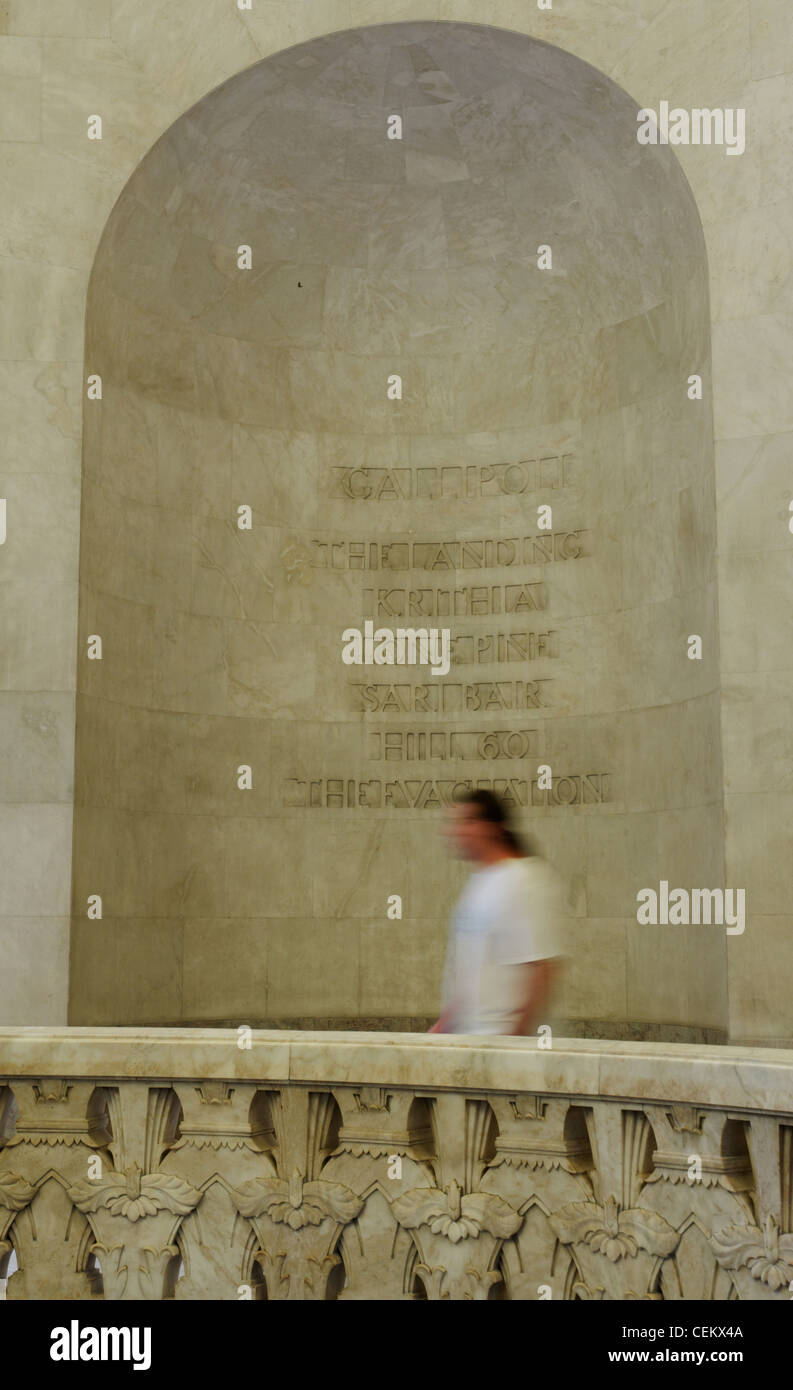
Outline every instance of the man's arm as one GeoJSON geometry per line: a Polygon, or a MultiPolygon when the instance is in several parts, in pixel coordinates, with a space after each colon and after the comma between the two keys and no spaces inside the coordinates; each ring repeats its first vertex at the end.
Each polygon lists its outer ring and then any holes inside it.
{"type": "Polygon", "coordinates": [[[522,1005],[512,1036],[522,1036],[534,1031],[550,996],[552,985],[558,971],[558,963],[554,958],[536,961],[512,967],[521,973],[521,991],[522,1005]]]}

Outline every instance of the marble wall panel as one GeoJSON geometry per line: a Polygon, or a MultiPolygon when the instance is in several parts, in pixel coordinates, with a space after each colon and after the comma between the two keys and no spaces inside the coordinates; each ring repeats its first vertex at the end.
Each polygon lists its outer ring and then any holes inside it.
{"type": "MultiPolygon", "coordinates": [[[[361,622],[359,575],[308,573],[303,546],[318,525],[372,536],[426,526],[433,510],[395,501],[377,521],[364,503],[324,497],[322,471],[345,457],[381,467],[387,448],[408,446],[408,465],[495,438],[502,463],[523,429],[579,438],[585,477],[568,502],[585,507],[604,543],[597,565],[549,565],[549,610],[572,634],[561,723],[586,649],[581,613],[597,618],[598,657],[581,688],[582,712],[609,710],[627,681],[635,705],[699,701],[730,671],[722,712],[724,753],[712,728],[686,787],[707,811],[708,864],[721,840],[717,767],[734,795],[750,790],[746,811],[727,823],[727,858],[760,883],[765,856],[766,794],[785,789],[786,503],[778,467],[791,425],[783,364],[789,357],[785,215],[791,192],[786,136],[792,87],[783,36],[790,19],[781,0],[600,4],[597,13],[536,12],[499,0],[486,28],[463,0],[390,6],[388,20],[446,20],[422,33],[413,62],[398,24],[385,25],[379,0],[333,0],[300,9],[276,0],[243,17],[197,0],[189,21],[148,1],[10,0],[0,8],[0,63],[7,82],[22,84],[0,123],[7,196],[0,217],[5,282],[1,412],[13,465],[3,491],[22,506],[20,474],[35,474],[36,506],[26,497],[31,575],[9,566],[3,573],[5,689],[23,694],[78,691],[77,862],[90,842],[79,829],[84,808],[134,810],[191,808],[222,818],[232,809],[207,761],[243,758],[229,729],[240,719],[264,740],[274,711],[304,739],[319,685],[297,676],[271,623],[297,624],[317,652],[326,596],[361,622]],[[690,105],[745,105],[749,142],[740,159],[713,149],[639,149],[630,107],[664,98],[690,105]],[[77,475],[86,277],[100,237],[86,321],[85,372],[103,367],[104,402],[84,403],[83,548],[79,631],[74,493],[53,480],[77,475]],[[718,606],[710,589],[714,558],[708,336],[714,322],[713,398],[719,447],[718,606]],[[668,650],[689,623],[706,638],[707,658],[670,676],[668,650]],[[414,115],[411,149],[372,139],[373,122],[394,107],[414,115]],[[414,394],[395,412],[366,396],[400,369],[414,394]],[[557,152],[532,138],[537,120],[550,106],[571,141],[557,152]],[[262,528],[228,551],[229,520],[246,500],[262,528]],[[679,398],[694,357],[703,369],[707,397],[701,405],[679,398]],[[246,290],[235,284],[234,252],[245,241],[257,254],[246,290]],[[366,23],[374,29],[320,38],[301,65],[283,47],[366,23]],[[93,109],[105,114],[105,140],[87,142],[84,120],[93,109]],[[104,662],[85,661],[86,635],[104,633],[104,662]],[[539,240],[554,242],[554,272],[535,268],[539,240]],[[559,49],[594,65],[572,83],[559,49]],[[280,169],[267,140],[275,117],[285,133],[280,169]],[[587,257],[596,230],[603,232],[597,273],[587,257]],[[622,654],[608,672],[624,606],[622,654]],[[107,217],[143,156],[146,164],[107,217]],[[700,218],[708,248],[709,308],[700,218]],[[192,749],[198,781],[186,786],[192,749]],[[612,151],[610,181],[597,173],[612,151]],[[28,105],[40,83],[40,114],[28,105]]],[[[759,1002],[772,974],[782,998],[788,975],[744,951],[730,989],[745,1037],[781,1032],[759,1002]]],[[[73,752],[58,737],[35,762],[35,795],[69,795],[73,752]]],[[[571,829],[606,807],[557,808],[529,818],[574,863],[571,829]]],[[[62,865],[48,858],[53,913],[66,913],[69,847],[62,865]]],[[[479,514],[501,536],[536,495],[479,514]]],[[[448,497],[443,513],[457,532],[466,525],[466,502],[448,497]]],[[[6,795],[19,815],[20,748],[6,795]]],[[[26,534],[14,530],[5,555],[20,557],[26,534]]],[[[783,921],[784,905],[774,897],[762,920],[783,921]]],[[[32,842],[24,873],[42,875],[32,842]]],[[[345,720],[338,755],[350,759],[345,720]]],[[[322,682],[335,703],[339,681],[322,682]]]]}
{"type": "MultiPolygon", "coordinates": [[[[130,619],[136,675],[122,697],[120,665],[89,674],[78,745],[95,723],[119,777],[118,807],[135,812],[133,836],[145,833],[149,909],[160,919],[269,920],[266,1016],[371,1014],[377,996],[371,952],[351,967],[322,924],[384,920],[389,893],[403,896],[405,932],[434,920],[427,949],[438,967],[446,912],[464,877],[446,857],[436,809],[459,781],[496,778],[568,882],[571,908],[606,920],[605,888],[588,903],[604,848],[586,828],[599,817],[624,868],[634,860],[631,815],[637,812],[640,844],[656,809],[698,805],[706,838],[717,832],[718,740],[701,738],[693,700],[717,680],[708,430],[692,420],[710,407],[685,401],[686,376],[708,361],[708,321],[703,238],[689,192],[662,151],[653,174],[636,144],[623,95],[581,68],[572,89],[538,49],[519,62],[492,33],[451,28],[406,49],[401,31],[325,39],[307,60],[247,71],[170,130],[127,188],[110,218],[92,279],[87,340],[108,384],[83,518],[83,576],[97,628],[130,619]],[[418,588],[424,603],[470,605],[444,623],[463,645],[446,682],[418,671],[350,670],[340,662],[340,632],[393,603],[407,611],[418,588]],[[396,163],[372,135],[400,90],[410,144],[396,163]],[[669,662],[667,646],[695,616],[708,642],[708,663],[669,662]],[[509,564],[515,539],[538,534],[538,505],[553,507],[551,548],[509,564]],[[513,663],[498,652],[517,625],[548,645],[513,663]],[[292,923],[323,988],[284,964],[292,923]],[[253,799],[236,809],[233,770],[246,761],[255,769],[253,799]],[[560,801],[531,788],[539,758],[551,759],[560,801]],[[506,612],[508,587],[535,600],[537,611],[506,612]],[[557,247],[552,274],[536,265],[541,240],[557,247]],[[253,271],[237,270],[235,242],[253,246],[253,271]],[[684,771],[657,755],[659,738],[671,739],[684,771]],[[389,401],[384,384],[398,371],[404,398],[389,401]],[[126,706],[116,728],[99,694],[126,706]],[[235,525],[240,504],[253,507],[253,529],[235,525]],[[668,706],[663,737],[646,706],[668,706]]],[[[125,914],[139,919],[141,906],[108,842],[104,870],[125,914]]],[[[582,1016],[619,1017],[627,976],[595,1010],[587,997],[582,1016]]],[[[434,986],[409,967],[398,1014],[415,988],[426,1011],[434,986]]],[[[94,745],[80,793],[108,795],[94,745]]],[[[77,806],[76,854],[91,858],[91,823],[77,806]]],[[[576,972],[566,983],[566,1012],[576,1015],[576,972]]],[[[235,999],[247,999],[243,959],[235,999]]],[[[614,919],[624,923],[626,903],[611,901],[614,919]]]]}
{"type": "MultiPolygon", "coordinates": [[[[4,912],[0,924],[0,948],[3,958],[4,1015],[11,1026],[27,1027],[44,1026],[54,1017],[65,1016],[68,1006],[70,920],[68,916],[52,917],[17,916],[4,912]]],[[[42,865],[46,873],[50,866],[42,865]]]]}

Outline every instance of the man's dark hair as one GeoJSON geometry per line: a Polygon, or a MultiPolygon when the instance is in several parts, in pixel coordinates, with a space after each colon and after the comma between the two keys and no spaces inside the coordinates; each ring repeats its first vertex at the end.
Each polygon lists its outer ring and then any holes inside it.
{"type": "Polygon", "coordinates": [[[472,805],[478,808],[479,818],[497,826],[505,845],[521,857],[528,857],[534,854],[533,846],[527,838],[517,834],[510,825],[510,815],[507,805],[492,792],[486,789],[477,789],[466,793],[456,798],[457,804],[472,805]]]}

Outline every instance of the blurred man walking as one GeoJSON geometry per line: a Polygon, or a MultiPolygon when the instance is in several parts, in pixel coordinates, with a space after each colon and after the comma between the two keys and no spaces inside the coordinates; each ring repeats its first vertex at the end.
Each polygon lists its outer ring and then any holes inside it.
{"type": "Polygon", "coordinates": [[[453,806],[445,832],[454,853],[473,862],[474,870],[454,912],[444,968],[441,1017],[429,1031],[472,1034],[525,1035],[540,1026],[562,956],[560,916],[564,913],[561,881],[548,863],[532,853],[510,827],[506,807],[492,792],[482,789],[468,793],[453,806]]]}

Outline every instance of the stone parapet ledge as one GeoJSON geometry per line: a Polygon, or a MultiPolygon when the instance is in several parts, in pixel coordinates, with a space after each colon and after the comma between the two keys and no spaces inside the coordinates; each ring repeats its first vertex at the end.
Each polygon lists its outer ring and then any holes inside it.
{"type": "Polygon", "coordinates": [[[545,1049],[535,1039],[217,1029],[8,1028],[0,1030],[0,1279],[8,1273],[8,1299],[546,1299],[788,1299],[793,1281],[793,1051],[770,1049],[556,1039],[545,1049]]]}

